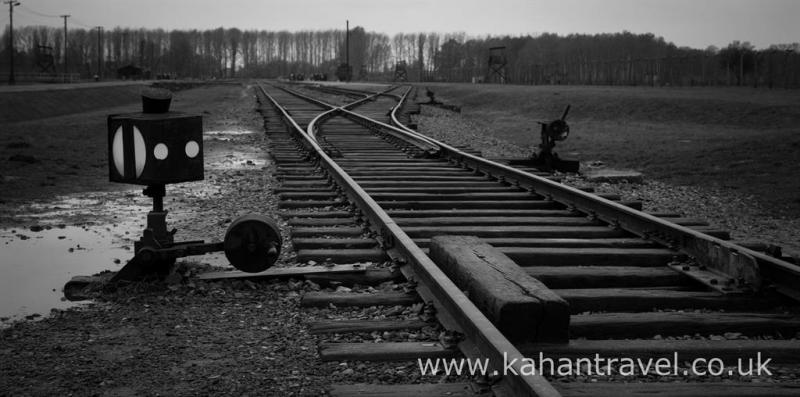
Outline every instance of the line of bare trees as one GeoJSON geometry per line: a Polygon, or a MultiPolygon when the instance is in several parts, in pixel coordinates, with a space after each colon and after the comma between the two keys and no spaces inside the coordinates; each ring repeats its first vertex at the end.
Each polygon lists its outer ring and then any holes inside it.
{"type": "MultiPolygon", "coordinates": [[[[788,87],[800,87],[800,43],[774,45],[767,49],[757,50],[749,43],[736,41],[724,48],[691,49],[677,46],[651,34],[628,33],[559,36],[554,34],[512,37],[469,37],[462,33],[421,33],[389,35],[365,31],[361,26],[350,30],[349,59],[356,79],[392,80],[398,62],[405,61],[407,76],[411,81],[506,82],[524,84],[717,85],[744,85],[788,87]],[[504,47],[491,59],[505,63],[500,73],[489,72],[489,50],[493,47],[504,47]]],[[[278,32],[218,28],[210,30],[116,29],[104,31],[71,28],[67,36],[68,65],[64,65],[64,34],[62,29],[42,26],[25,26],[14,29],[15,67],[18,72],[38,72],[50,62],[54,70],[78,73],[85,78],[97,75],[107,78],[117,77],[117,71],[127,65],[137,66],[150,76],[167,75],[184,78],[268,77],[322,73],[334,76],[337,67],[345,60],[345,32],[341,30],[278,32]]],[[[8,30],[0,42],[0,72],[8,72],[8,30]]]]}

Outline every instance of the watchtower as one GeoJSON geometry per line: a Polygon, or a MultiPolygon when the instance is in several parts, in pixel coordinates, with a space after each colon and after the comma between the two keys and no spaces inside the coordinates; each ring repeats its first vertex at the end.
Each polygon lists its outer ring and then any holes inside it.
{"type": "Polygon", "coordinates": [[[36,64],[40,71],[40,73],[50,73],[55,74],[56,72],[54,63],[53,48],[50,46],[39,45],[38,50],[36,56],[36,64]]]}
{"type": "Polygon", "coordinates": [[[398,82],[407,82],[407,65],[406,61],[396,61],[394,76],[393,81],[398,82]]]}
{"type": "Polygon", "coordinates": [[[486,82],[492,82],[492,78],[496,75],[498,80],[497,82],[501,84],[506,84],[506,72],[505,68],[507,64],[507,60],[505,52],[506,46],[498,46],[489,48],[488,68],[487,73],[486,82]]]}

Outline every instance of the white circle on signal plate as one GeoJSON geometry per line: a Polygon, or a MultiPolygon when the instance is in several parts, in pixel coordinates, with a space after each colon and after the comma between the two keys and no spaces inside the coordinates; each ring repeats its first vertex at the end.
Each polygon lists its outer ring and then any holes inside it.
{"type": "Polygon", "coordinates": [[[159,143],[154,147],[153,154],[155,158],[159,160],[163,160],[167,157],[169,152],[168,148],[165,144],[161,143],[159,143]]]}
{"type": "Polygon", "coordinates": [[[199,146],[197,142],[195,141],[190,141],[186,143],[185,148],[185,152],[188,158],[195,158],[199,153],[199,146]]]}
{"type": "Polygon", "coordinates": [[[124,164],[123,135],[123,129],[120,125],[116,130],[113,137],[112,146],[112,155],[114,164],[117,171],[122,177],[125,177],[124,172],[124,164]]]}
{"type": "Polygon", "coordinates": [[[133,128],[133,133],[135,165],[136,177],[140,177],[144,168],[146,162],[145,143],[142,134],[138,128],[135,125],[133,128]]]}

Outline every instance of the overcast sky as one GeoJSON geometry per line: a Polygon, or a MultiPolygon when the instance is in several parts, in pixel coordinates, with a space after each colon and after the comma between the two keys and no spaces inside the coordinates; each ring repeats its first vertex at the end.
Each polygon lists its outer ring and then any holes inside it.
{"type": "MultiPolygon", "coordinates": [[[[636,33],[650,32],[680,46],[704,48],[710,45],[722,47],[734,40],[748,41],[759,48],[778,43],[800,42],[800,0],[373,0],[38,0],[18,0],[23,4],[15,8],[14,25],[43,25],[62,26],[63,20],[57,15],[70,14],[69,25],[77,27],[103,26],[108,29],[117,26],[174,29],[208,29],[222,26],[264,30],[306,30],[343,29],[347,19],[355,26],[392,35],[398,32],[464,32],[468,35],[534,35],[546,32],[561,34],[578,33],[611,33],[626,30],[636,33]]],[[[8,14],[4,10],[0,14],[0,23],[8,24],[8,14]]]]}

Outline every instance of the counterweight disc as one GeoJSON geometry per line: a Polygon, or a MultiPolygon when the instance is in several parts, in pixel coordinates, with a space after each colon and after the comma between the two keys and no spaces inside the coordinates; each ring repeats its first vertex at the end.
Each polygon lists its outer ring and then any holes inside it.
{"type": "Polygon", "coordinates": [[[224,242],[224,249],[226,257],[234,267],[242,271],[253,273],[264,271],[274,264],[280,253],[282,239],[280,231],[274,221],[260,215],[249,214],[238,218],[232,222],[226,232],[224,242]]]}

